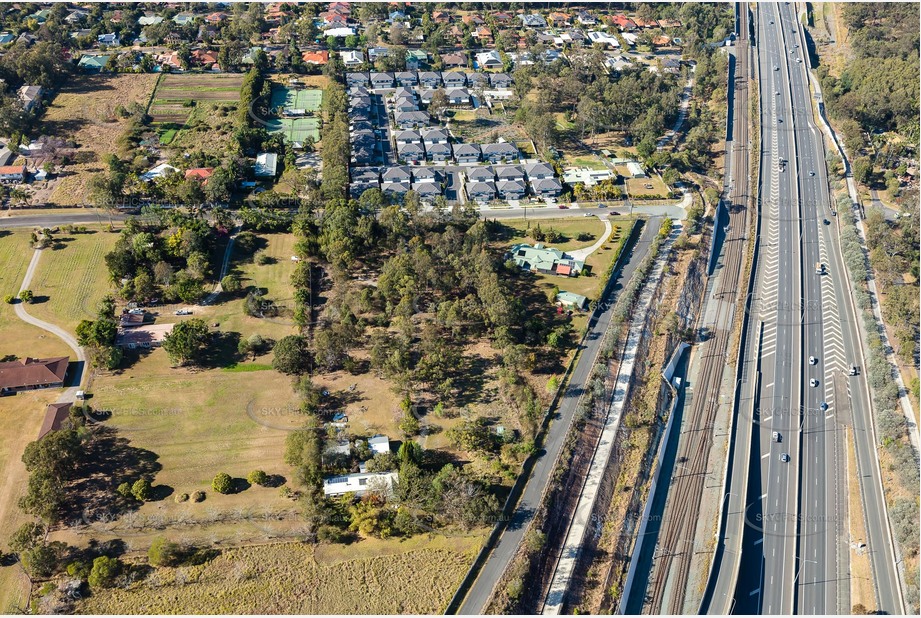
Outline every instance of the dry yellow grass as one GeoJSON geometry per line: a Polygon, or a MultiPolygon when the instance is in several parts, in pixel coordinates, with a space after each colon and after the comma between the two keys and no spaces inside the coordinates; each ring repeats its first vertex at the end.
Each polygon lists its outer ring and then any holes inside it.
{"type": "Polygon", "coordinates": [[[466,537],[442,537],[384,541],[362,540],[352,546],[321,546],[317,548],[295,543],[235,548],[224,551],[221,556],[206,565],[176,569],[159,569],[148,578],[125,589],[106,589],[98,591],[77,606],[76,612],[101,614],[116,613],[147,614],[165,613],[288,614],[429,614],[442,613],[478,549],[483,537],[483,533],[466,537]]]}
{"type": "Polygon", "coordinates": [[[114,110],[120,105],[126,107],[132,103],[147,104],[157,80],[157,74],[119,74],[115,75],[77,76],[57,94],[44,113],[40,128],[40,133],[73,139],[78,145],[78,157],[86,157],[88,161],[67,166],[65,170],[69,174],[60,179],[49,200],[53,204],[66,206],[81,205],[88,202],[87,182],[92,175],[103,170],[102,156],[116,151],[116,143],[129,121],[118,117],[114,110]]]}

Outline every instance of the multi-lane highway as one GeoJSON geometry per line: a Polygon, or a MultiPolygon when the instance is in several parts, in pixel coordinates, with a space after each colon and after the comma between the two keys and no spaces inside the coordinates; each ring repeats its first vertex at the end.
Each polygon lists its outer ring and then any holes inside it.
{"type": "Polygon", "coordinates": [[[710,612],[831,614],[851,612],[845,468],[846,436],[852,434],[856,444],[862,504],[852,505],[851,517],[864,517],[867,526],[878,609],[891,614],[903,611],[874,445],[868,392],[861,375],[851,375],[850,366],[862,364],[855,314],[840,253],[826,175],[824,145],[813,120],[803,38],[793,5],[785,4],[758,4],[756,37],[761,101],[762,149],[759,218],[760,239],[737,405],[736,445],[727,495],[726,520],[706,611],[710,612]],[[741,536],[741,556],[736,552],[741,536]]]}

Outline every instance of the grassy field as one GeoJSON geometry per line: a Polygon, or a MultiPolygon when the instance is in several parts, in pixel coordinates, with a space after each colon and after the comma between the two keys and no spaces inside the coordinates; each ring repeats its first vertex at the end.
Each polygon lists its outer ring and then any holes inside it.
{"type": "Polygon", "coordinates": [[[64,246],[59,249],[44,249],[32,280],[31,287],[36,299],[29,308],[29,312],[36,317],[60,326],[73,333],[81,320],[95,318],[98,303],[106,294],[115,291],[109,279],[103,256],[111,250],[118,238],[118,234],[91,227],[89,234],[58,235],[64,246]]]}
{"type": "Polygon", "coordinates": [[[198,150],[219,157],[225,156],[231,146],[234,127],[233,115],[237,107],[237,102],[227,102],[197,101],[186,119],[182,128],[177,130],[174,137],[169,143],[170,147],[178,151],[198,150]]]}
{"type": "MultiPolygon", "coordinates": [[[[12,532],[32,518],[22,513],[18,507],[19,498],[24,495],[28,477],[21,459],[26,445],[37,438],[44,416],[44,408],[61,394],[59,389],[35,391],[4,398],[0,410],[0,426],[4,427],[0,433],[0,527],[4,532],[0,538],[0,547],[8,551],[7,540],[12,532]]],[[[18,564],[0,566],[0,610],[4,613],[22,613],[28,596],[29,582],[18,564]]]]}
{"type": "Polygon", "coordinates": [[[152,74],[120,74],[116,75],[76,76],[55,96],[43,115],[38,132],[74,140],[78,145],[76,159],[80,162],[69,165],[65,168],[65,175],[60,181],[49,199],[51,203],[67,206],[84,204],[88,202],[87,184],[90,177],[104,169],[103,156],[116,151],[116,141],[130,121],[116,116],[115,111],[119,105],[127,107],[131,103],[147,104],[156,83],[157,76],[152,74]]]}
{"type": "MultiPolygon", "coordinates": [[[[18,499],[24,492],[27,477],[21,458],[26,445],[37,438],[43,419],[45,406],[60,396],[60,390],[27,392],[0,400],[0,476],[0,529],[11,532],[29,519],[17,507],[18,499]]],[[[21,322],[15,314],[13,306],[0,302],[0,358],[9,355],[21,358],[31,355],[39,357],[71,355],[71,351],[62,341],[40,329],[21,322]]],[[[0,233],[0,296],[17,293],[32,255],[27,231],[4,232],[0,233]]],[[[21,613],[15,609],[24,607],[28,592],[28,580],[17,565],[0,567],[0,611],[7,613],[21,613]]],[[[7,533],[0,537],[0,547],[6,549],[7,533]]]]}
{"type": "Polygon", "coordinates": [[[415,538],[408,541],[386,541],[364,540],[350,546],[310,546],[292,543],[229,549],[207,565],[177,569],[160,569],[147,579],[124,589],[109,589],[96,592],[77,607],[77,613],[200,613],[377,614],[429,614],[442,613],[478,549],[483,537],[483,533],[466,537],[415,538]],[[194,581],[195,585],[183,585],[182,581],[194,581]]]}
{"type": "Polygon", "coordinates": [[[595,155],[575,156],[567,156],[564,157],[565,167],[587,168],[593,170],[603,170],[608,169],[600,157],[595,155]]]}
{"type": "MultiPolygon", "coordinates": [[[[27,356],[40,357],[72,355],[70,348],[56,337],[36,327],[24,323],[16,316],[13,305],[0,302],[0,357],[11,355],[21,358],[27,356]]],[[[0,231],[0,298],[10,294],[17,295],[33,252],[29,245],[29,231],[18,230],[13,233],[0,231]]],[[[29,307],[30,312],[37,306],[33,305],[29,307]]]]}
{"type": "Polygon", "coordinates": [[[668,194],[668,188],[658,176],[652,176],[648,178],[631,178],[627,177],[625,181],[628,193],[632,196],[657,195],[664,196],[668,194]],[[651,185],[651,188],[647,188],[647,185],[651,185]]]}

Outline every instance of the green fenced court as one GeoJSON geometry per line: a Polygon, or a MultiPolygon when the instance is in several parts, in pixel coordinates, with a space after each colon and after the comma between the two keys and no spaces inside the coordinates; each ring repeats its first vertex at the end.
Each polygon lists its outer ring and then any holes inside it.
{"type": "Polygon", "coordinates": [[[266,128],[271,133],[282,133],[287,143],[299,142],[304,143],[308,137],[312,137],[314,142],[318,142],[320,138],[319,131],[320,120],[316,118],[274,118],[266,121],[266,128]]]}
{"type": "Polygon", "coordinates": [[[322,99],[322,90],[316,89],[291,89],[281,86],[277,86],[272,88],[271,101],[271,108],[276,109],[280,108],[287,109],[302,109],[309,113],[314,113],[320,110],[322,99]]]}

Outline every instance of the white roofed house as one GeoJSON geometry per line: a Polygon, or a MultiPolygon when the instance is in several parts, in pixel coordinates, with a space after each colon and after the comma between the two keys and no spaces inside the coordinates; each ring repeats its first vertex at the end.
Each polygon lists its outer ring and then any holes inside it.
{"type": "Polygon", "coordinates": [[[385,454],[390,452],[390,441],[388,437],[384,435],[379,434],[369,438],[367,442],[370,449],[374,454],[385,454]]]}
{"type": "Polygon", "coordinates": [[[591,31],[587,33],[589,40],[593,43],[598,43],[608,47],[616,48],[620,48],[620,43],[614,35],[601,31],[591,31]]]}
{"type": "Polygon", "coordinates": [[[166,163],[162,163],[152,168],[140,176],[140,179],[145,182],[149,182],[153,180],[179,171],[178,169],[166,163]]]}
{"type": "Polygon", "coordinates": [[[391,494],[393,490],[393,485],[398,479],[398,474],[394,472],[378,472],[376,473],[359,473],[329,477],[324,480],[323,487],[325,496],[333,497],[351,493],[357,496],[361,496],[369,492],[378,492],[385,495],[391,494]]]}
{"type": "Polygon", "coordinates": [[[277,153],[259,153],[256,158],[254,169],[254,174],[258,177],[275,177],[277,170],[277,153]]]}
{"type": "Polygon", "coordinates": [[[490,51],[483,52],[476,55],[476,60],[480,69],[500,69],[504,66],[499,52],[495,50],[488,50],[490,51]]]}

